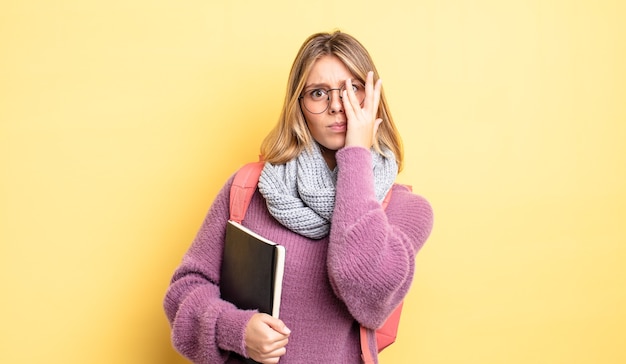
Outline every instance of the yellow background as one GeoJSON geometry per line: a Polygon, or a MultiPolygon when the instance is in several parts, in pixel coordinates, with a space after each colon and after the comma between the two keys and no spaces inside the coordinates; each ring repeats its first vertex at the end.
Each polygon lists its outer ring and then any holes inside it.
{"type": "Polygon", "coordinates": [[[0,3],[0,239],[0,363],[185,363],[169,345],[169,329],[160,304],[169,280],[223,181],[242,163],[255,159],[260,141],[277,119],[289,67],[301,42],[311,33],[339,28],[358,37],[371,52],[380,70],[390,104],[406,144],[406,168],[399,178],[431,201],[436,213],[435,230],[419,256],[416,280],[407,299],[398,342],[382,354],[382,363],[626,363],[626,220],[626,7],[623,1],[518,0],[318,1],[80,1],[13,1],[0,3]]]}

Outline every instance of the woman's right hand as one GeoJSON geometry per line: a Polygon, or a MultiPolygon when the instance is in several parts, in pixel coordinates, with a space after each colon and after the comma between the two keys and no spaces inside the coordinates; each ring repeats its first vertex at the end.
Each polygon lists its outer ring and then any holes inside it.
{"type": "Polygon", "coordinates": [[[376,139],[376,134],[379,127],[383,120],[377,116],[381,96],[382,80],[378,79],[374,84],[374,74],[372,70],[367,74],[365,88],[365,96],[362,107],[352,88],[352,80],[347,78],[343,92],[342,98],[345,114],[347,118],[347,129],[345,142],[345,146],[358,146],[370,149],[376,139]]]}
{"type": "Polygon", "coordinates": [[[275,364],[279,362],[280,357],[286,353],[286,347],[290,331],[286,326],[283,321],[263,313],[255,313],[247,324],[245,332],[245,341],[247,353],[249,357],[258,362],[264,364],[275,364]]]}

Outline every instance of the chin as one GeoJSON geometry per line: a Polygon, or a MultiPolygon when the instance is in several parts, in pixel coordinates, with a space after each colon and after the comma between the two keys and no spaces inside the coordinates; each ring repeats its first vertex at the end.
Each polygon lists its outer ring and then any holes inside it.
{"type": "Polygon", "coordinates": [[[345,146],[345,143],[338,144],[336,143],[323,143],[325,144],[320,144],[323,148],[328,150],[337,151],[345,146]]]}
{"type": "Polygon", "coordinates": [[[342,138],[332,138],[324,142],[323,146],[328,149],[337,151],[345,146],[345,136],[340,137],[342,138]]]}

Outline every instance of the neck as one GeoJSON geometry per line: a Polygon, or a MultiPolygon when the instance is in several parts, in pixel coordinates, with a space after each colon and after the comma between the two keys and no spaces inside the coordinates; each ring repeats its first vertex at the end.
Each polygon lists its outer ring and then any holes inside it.
{"type": "Polygon", "coordinates": [[[335,156],[337,151],[326,148],[323,146],[318,144],[322,155],[329,168],[331,171],[335,169],[336,165],[336,160],[335,156]]]}

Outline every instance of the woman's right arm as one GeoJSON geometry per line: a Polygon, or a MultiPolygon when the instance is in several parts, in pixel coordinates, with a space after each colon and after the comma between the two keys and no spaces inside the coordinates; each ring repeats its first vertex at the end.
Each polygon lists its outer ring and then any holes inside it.
{"type": "Polygon", "coordinates": [[[172,329],[172,341],[175,348],[182,354],[196,363],[224,363],[228,357],[229,350],[245,355],[245,335],[246,325],[256,311],[238,310],[233,304],[220,299],[219,280],[226,223],[229,216],[229,193],[232,179],[230,179],[221,190],[210,208],[196,237],[173,276],[164,300],[164,308],[172,329]]]}

